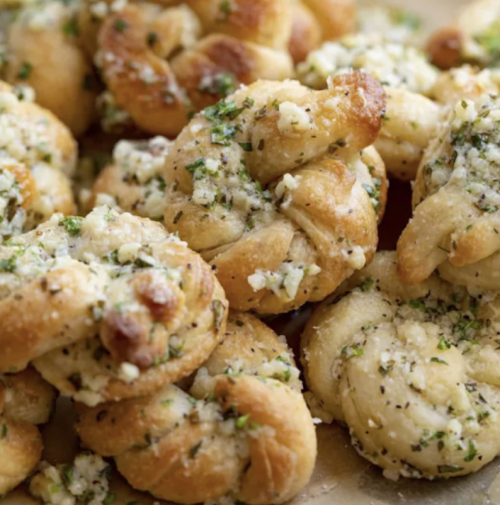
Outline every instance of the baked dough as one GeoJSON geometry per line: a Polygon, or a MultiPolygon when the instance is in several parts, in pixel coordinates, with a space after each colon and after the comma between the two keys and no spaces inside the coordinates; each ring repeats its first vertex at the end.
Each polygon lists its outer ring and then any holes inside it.
{"type": "Polygon", "coordinates": [[[301,385],[291,352],[283,341],[252,315],[233,313],[229,316],[228,331],[223,342],[198,372],[188,394],[176,386],[169,386],[153,396],[90,408],[77,404],[79,419],[77,430],[85,446],[103,456],[114,457],[118,469],[133,488],[150,492],[157,498],[188,504],[224,499],[259,505],[284,503],[298,493],[308,482],[313,470],[316,456],[316,438],[312,419],[300,391],[301,385]]]}
{"type": "Polygon", "coordinates": [[[173,137],[188,123],[190,114],[216,102],[236,89],[240,83],[248,84],[260,78],[279,80],[291,77],[293,73],[293,63],[286,49],[291,33],[291,6],[289,0],[236,0],[229,2],[192,0],[164,8],[151,4],[130,4],[116,8],[113,3],[101,17],[95,15],[96,3],[88,2],[81,11],[79,23],[85,40],[97,40],[97,44],[87,43],[88,49],[96,51],[95,59],[110,95],[106,100],[111,101],[113,109],[123,109],[127,114],[121,118],[127,121],[129,115],[139,128],[149,133],[173,137]]]}
{"type": "Polygon", "coordinates": [[[474,270],[476,278],[473,285],[498,289],[496,283],[492,286],[491,270],[487,268],[497,255],[500,244],[497,231],[500,199],[497,186],[498,159],[500,139],[496,117],[500,117],[500,103],[497,95],[481,94],[473,100],[463,99],[456,103],[437,139],[430,144],[421,163],[413,193],[414,216],[400,238],[398,245],[398,262],[402,281],[417,284],[426,279],[435,269],[449,261],[445,267],[448,279],[453,270],[453,281],[460,284],[467,284],[467,274],[461,279],[461,267],[474,270]],[[482,264],[487,258],[490,263],[482,264]]]}
{"type": "Polygon", "coordinates": [[[407,286],[398,279],[395,252],[377,253],[373,263],[364,270],[355,274],[340,290],[317,309],[308,323],[303,336],[303,359],[313,412],[329,422],[335,419],[348,425],[354,447],[363,456],[383,469],[386,477],[396,479],[400,476],[416,478],[449,478],[477,471],[497,456],[500,450],[500,423],[498,417],[500,394],[498,375],[499,352],[496,340],[500,322],[498,318],[499,299],[496,295],[477,294],[471,297],[466,289],[449,284],[435,276],[416,286],[407,286]]]}
{"type": "Polygon", "coordinates": [[[2,111],[0,118],[0,244],[11,237],[32,229],[39,223],[46,221],[56,212],[70,214],[74,212],[74,204],[73,197],[67,176],[73,172],[76,154],[76,144],[68,130],[50,113],[29,100],[29,92],[22,88],[12,88],[0,80],[0,107],[2,111]]]}
{"type": "Polygon", "coordinates": [[[79,46],[76,20],[75,18],[81,1],[63,2],[51,0],[29,4],[19,11],[8,28],[6,38],[7,65],[5,71],[5,79],[11,84],[20,83],[27,84],[35,90],[37,103],[54,113],[63,123],[67,125],[75,136],[79,136],[87,130],[96,114],[95,101],[98,91],[91,63],[79,46]]]}
{"type": "Polygon", "coordinates": [[[241,90],[195,117],[175,141],[166,157],[165,168],[166,195],[165,224],[170,231],[175,232],[212,264],[233,308],[242,311],[254,310],[260,313],[277,313],[289,311],[309,301],[318,301],[330,294],[344,279],[371,260],[377,244],[377,213],[384,209],[386,187],[383,163],[373,149],[367,149],[360,161],[359,153],[374,141],[380,128],[385,99],[381,86],[368,74],[355,73],[334,79],[330,90],[315,92],[293,81],[279,82],[260,81],[241,90]],[[364,171],[368,184],[357,174],[358,170],[364,171]],[[368,157],[374,162],[367,164],[362,161],[368,157]]]}
{"type": "Polygon", "coordinates": [[[201,365],[219,342],[224,330],[227,306],[223,291],[207,264],[174,236],[169,236],[161,225],[126,214],[119,215],[104,206],[96,209],[85,218],[67,217],[57,214],[48,222],[0,247],[0,317],[2,321],[0,371],[23,370],[31,360],[45,379],[65,395],[89,404],[147,394],[188,375],[201,365]]]}
{"type": "Polygon", "coordinates": [[[298,76],[302,83],[317,89],[327,88],[327,82],[332,76],[344,74],[354,69],[369,73],[380,81],[387,93],[387,107],[384,117],[383,127],[375,146],[380,153],[391,176],[404,180],[414,179],[422,155],[430,140],[436,136],[438,124],[441,119],[441,108],[424,95],[430,95],[439,73],[426,60],[425,55],[413,46],[408,46],[395,40],[385,39],[383,35],[359,33],[353,36],[346,36],[335,42],[327,42],[319,49],[310,53],[305,62],[298,66],[298,76]]]}
{"type": "Polygon", "coordinates": [[[441,68],[446,69],[468,63],[483,67],[496,66],[500,55],[498,47],[498,27],[500,20],[500,6],[496,0],[473,0],[461,8],[455,20],[449,25],[437,31],[430,39],[428,45],[428,52],[433,63],[441,68]]]}
{"type": "Polygon", "coordinates": [[[293,23],[291,36],[288,49],[293,59],[296,64],[305,60],[310,52],[318,48],[323,41],[333,40],[355,31],[357,18],[357,8],[355,0],[290,0],[292,5],[292,15],[293,23]]]}
{"type": "Polygon", "coordinates": [[[47,422],[52,412],[55,397],[53,389],[41,379],[40,375],[31,367],[15,375],[6,375],[0,374],[0,495],[4,495],[26,479],[38,463],[42,453],[43,445],[41,436],[36,426],[47,422]]]}

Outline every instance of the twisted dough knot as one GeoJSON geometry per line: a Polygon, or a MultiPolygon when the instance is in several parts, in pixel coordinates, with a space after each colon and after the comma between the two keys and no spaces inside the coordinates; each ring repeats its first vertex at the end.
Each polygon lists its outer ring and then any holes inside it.
{"type": "Polygon", "coordinates": [[[15,89],[0,81],[0,171],[0,244],[11,237],[34,228],[37,224],[50,218],[54,212],[73,213],[74,203],[70,186],[66,174],[70,174],[74,167],[76,151],[75,142],[67,130],[51,113],[24,99],[21,89],[15,89]]]}
{"type": "Polygon", "coordinates": [[[377,243],[377,212],[383,212],[386,190],[383,164],[374,149],[367,149],[360,160],[358,153],[374,141],[380,128],[386,99],[381,86],[367,74],[351,74],[334,79],[330,91],[314,92],[293,81],[281,83],[261,81],[241,90],[193,119],[176,140],[165,160],[166,195],[165,224],[213,265],[233,308],[246,311],[252,309],[262,313],[275,313],[288,311],[308,301],[319,301],[332,292],[345,278],[371,260],[377,243]]]}
{"type": "Polygon", "coordinates": [[[119,106],[125,109],[139,127],[146,132],[168,136],[176,136],[186,124],[191,113],[215,102],[233,91],[241,83],[249,84],[260,78],[281,80],[293,75],[293,63],[285,49],[291,30],[291,8],[289,0],[237,0],[229,2],[192,0],[184,5],[162,10],[148,5],[127,5],[118,12],[112,12],[107,15],[99,31],[97,60],[105,83],[119,106]],[[173,31],[183,24],[188,31],[189,37],[184,30],[173,31]]]}
{"type": "Polygon", "coordinates": [[[35,425],[46,423],[53,409],[54,393],[51,387],[43,381],[35,370],[29,368],[17,375],[0,375],[0,494],[4,495],[28,477],[39,461],[42,453],[43,445],[40,433],[35,425]]]}
{"type": "Polygon", "coordinates": [[[495,0],[475,0],[462,7],[458,15],[452,24],[437,31],[430,39],[428,43],[428,50],[432,63],[441,68],[447,69],[467,63],[483,67],[493,66],[497,64],[499,54],[498,45],[496,41],[500,19],[500,7],[495,0]]]}
{"type": "Polygon", "coordinates": [[[119,470],[134,488],[148,491],[158,498],[188,504],[224,498],[259,505],[286,502],[307,484],[312,473],[316,455],[316,438],[311,416],[300,393],[301,386],[290,350],[271,330],[251,315],[234,313],[230,317],[224,343],[219,346],[197,374],[189,395],[176,386],[169,386],[153,396],[90,408],[78,404],[79,421],[76,427],[84,445],[100,455],[114,457],[119,470]]]}
{"type": "Polygon", "coordinates": [[[76,13],[80,7],[80,2],[47,1],[28,4],[23,7],[5,30],[7,62],[5,69],[5,78],[10,84],[18,83],[27,84],[35,90],[37,103],[51,111],[69,128],[75,136],[79,136],[87,130],[95,115],[95,107],[96,91],[91,63],[80,47],[77,36],[78,32],[75,20],[76,13]]]}
{"type": "Polygon", "coordinates": [[[500,103],[497,95],[483,94],[473,100],[463,99],[456,103],[438,137],[428,148],[420,166],[413,194],[414,216],[398,242],[398,260],[401,277],[405,282],[416,284],[424,280],[438,267],[442,275],[449,280],[462,285],[477,286],[489,289],[498,289],[498,282],[494,273],[500,246],[498,235],[500,198],[498,184],[500,136],[496,118],[500,116],[500,103]]]}
{"type": "Polygon", "coordinates": [[[470,297],[466,289],[451,285],[434,276],[418,286],[406,286],[398,280],[395,253],[378,253],[372,265],[353,276],[337,295],[320,306],[308,323],[303,338],[306,379],[321,415],[328,421],[335,419],[345,421],[350,428],[353,444],[357,451],[372,462],[384,468],[386,477],[443,478],[467,474],[478,470],[499,454],[499,423],[500,394],[498,376],[498,297],[470,297]]]}
{"type": "Polygon", "coordinates": [[[299,63],[305,60],[310,52],[319,47],[323,41],[336,39],[356,30],[357,14],[356,2],[352,0],[291,0],[293,21],[292,32],[288,48],[295,63],[299,63]]]}
{"type": "Polygon", "coordinates": [[[120,215],[104,207],[96,209],[84,219],[57,215],[33,231],[10,241],[8,246],[0,247],[0,311],[2,322],[0,371],[23,370],[31,360],[44,377],[64,394],[89,404],[132,397],[152,392],[191,373],[207,358],[219,341],[224,329],[227,305],[222,289],[206,264],[174,236],[169,236],[161,225],[126,214],[120,215]]]}
{"type": "Polygon", "coordinates": [[[414,179],[424,150],[432,139],[437,135],[437,127],[442,118],[441,108],[431,100],[421,95],[431,95],[438,76],[437,70],[428,63],[424,54],[413,46],[406,46],[401,42],[387,40],[379,34],[358,34],[360,35],[343,37],[340,41],[326,43],[319,49],[310,53],[305,62],[298,66],[298,74],[301,82],[316,89],[325,89],[329,76],[342,74],[352,69],[364,71],[375,77],[383,84],[387,94],[387,108],[382,129],[375,145],[382,157],[390,174],[399,179],[414,179]]]}
{"type": "Polygon", "coordinates": [[[499,73],[495,70],[485,70],[479,71],[475,68],[465,65],[459,68],[440,73],[428,94],[433,100],[419,94],[403,89],[386,89],[387,97],[387,110],[383,128],[375,145],[386,165],[388,172],[394,177],[404,180],[415,178],[426,149],[439,134],[442,123],[447,119],[450,110],[457,102],[467,98],[475,100],[482,94],[489,93],[498,93],[499,73]]]}

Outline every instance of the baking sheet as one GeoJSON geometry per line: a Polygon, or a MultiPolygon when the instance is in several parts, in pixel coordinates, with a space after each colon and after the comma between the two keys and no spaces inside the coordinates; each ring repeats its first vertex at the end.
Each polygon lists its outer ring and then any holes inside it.
{"type": "MultiPolygon", "coordinates": [[[[395,482],[384,479],[380,470],[356,454],[350,443],[347,431],[338,425],[320,425],[317,429],[319,454],[315,472],[309,485],[289,505],[474,505],[500,505],[500,458],[493,462],[477,474],[465,477],[433,482],[402,480],[395,482]]],[[[60,399],[52,422],[42,429],[46,446],[44,458],[52,463],[70,462],[79,447],[73,430],[74,416],[70,401],[60,399]]],[[[410,184],[391,183],[387,213],[380,232],[380,249],[392,249],[409,216],[410,196],[410,184]]],[[[452,13],[467,0],[378,0],[378,2],[408,8],[423,17],[431,28],[444,24],[452,17],[452,13]]],[[[126,505],[134,500],[141,505],[165,504],[148,495],[132,491],[118,474],[112,478],[111,488],[117,495],[116,505],[126,505]]],[[[278,331],[292,336],[291,346],[297,348],[297,334],[306,314],[296,314],[272,321],[272,325],[278,331]]],[[[2,505],[35,505],[37,502],[28,497],[21,488],[2,500],[2,505]]]]}

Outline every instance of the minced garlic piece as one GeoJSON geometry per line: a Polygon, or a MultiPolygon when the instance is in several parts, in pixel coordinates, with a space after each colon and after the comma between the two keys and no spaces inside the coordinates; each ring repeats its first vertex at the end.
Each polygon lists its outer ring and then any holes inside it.
{"type": "Polygon", "coordinates": [[[29,482],[29,492],[35,497],[42,500],[45,505],[76,505],[82,503],[89,505],[102,505],[106,503],[112,503],[113,494],[109,492],[109,484],[108,480],[111,473],[111,468],[100,456],[91,454],[79,454],[72,465],[61,465],[53,466],[45,462],[41,463],[37,472],[29,482]]]}
{"type": "Polygon", "coordinates": [[[314,264],[307,268],[300,266],[296,266],[289,262],[284,262],[276,272],[258,270],[253,274],[248,277],[248,282],[255,292],[265,289],[273,291],[277,296],[292,299],[296,297],[298,290],[303,279],[308,275],[312,276],[317,275],[321,272],[321,268],[314,264]]]}
{"type": "Polygon", "coordinates": [[[118,374],[119,379],[130,384],[140,376],[140,371],[137,366],[130,363],[125,362],[120,365],[119,369],[118,374]]]}
{"type": "Polygon", "coordinates": [[[361,270],[365,266],[366,262],[366,257],[363,248],[360,246],[355,246],[349,250],[344,252],[347,259],[348,264],[352,268],[356,270],[361,270]]]}
{"type": "Polygon", "coordinates": [[[303,132],[312,128],[311,118],[305,110],[292,102],[286,101],[279,104],[279,109],[280,117],[278,121],[278,129],[283,133],[303,132]]]}
{"type": "Polygon", "coordinates": [[[296,190],[299,186],[300,176],[296,177],[289,174],[285,174],[282,180],[277,186],[275,191],[278,198],[282,198],[284,195],[287,189],[291,191],[296,190]]]}

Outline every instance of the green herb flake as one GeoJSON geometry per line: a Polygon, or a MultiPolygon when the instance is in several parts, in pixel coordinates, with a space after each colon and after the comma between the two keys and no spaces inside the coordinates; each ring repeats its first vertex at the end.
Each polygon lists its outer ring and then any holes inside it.
{"type": "Polygon", "coordinates": [[[205,159],[203,158],[199,158],[194,162],[185,166],[185,170],[186,170],[191,174],[195,174],[196,170],[200,168],[205,167],[205,159]]]}
{"type": "Polygon", "coordinates": [[[29,78],[33,69],[33,66],[28,62],[23,62],[18,72],[17,77],[20,79],[25,80],[29,78]]]}
{"type": "Polygon", "coordinates": [[[72,466],[70,465],[64,465],[62,469],[62,477],[63,481],[67,486],[72,484],[73,480],[74,470],[72,466]]]}
{"type": "Polygon", "coordinates": [[[438,344],[437,348],[440,350],[444,350],[443,351],[451,348],[451,343],[447,341],[444,337],[441,337],[438,344]]]}
{"type": "Polygon", "coordinates": [[[72,19],[63,23],[62,28],[63,33],[68,36],[78,36],[78,25],[76,19],[72,19]]]}
{"type": "Polygon", "coordinates": [[[11,258],[7,259],[0,260],[0,272],[12,273],[15,271],[16,267],[16,256],[12,256],[11,258]]]}
{"type": "Polygon", "coordinates": [[[115,503],[116,499],[117,498],[115,493],[111,492],[109,492],[103,502],[106,505],[110,505],[114,503],[115,503]]]}
{"type": "Polygon", "coordinates": [[[79,235],[81,231],[82,221],[83,223],[83,218],[79,217],[71,216],[66,216],[59,222],[59,226],[63,226],[67,232],[70,236],[75,237],[79,235]]]}
{"type": "Polygon", "coordinates": [[[255,104],[255,100],[249,97],[246,97],[242,104],[243,106],[244,107],[249,109],[250,108],[255,104]]]}
{"type": "Polygon", "coordinates": [[[431,357],[430,360],[430,362],[436,363],[449,366],[447,362],[440,358],[436,357],[431,357]]]}
{"type": "Polygon", "coordinates": [[[114,27],[116,31],[121,33],[122,32],[126,29],[128,28],[128,24],[125,21],[121,19],[117,19],[114,24],[114,27]]]}
{"type": "Polygon", "coordinates": [[[195,445],[189,450],[189,455],[190,459],[193,459],[199,451],[202,445],[203,441],[202,440],[195,445]]]}
{"type": "Polygon", "coordinates": [[[356,357],[360,357],[364,355],[364,349],[360,347],[349,346],[345,346],[341,351],[341,355],[346,356],[348,360],[349,359],[356,357]]]}
{"type": "Polygon", "coordinates": [[[158,40],[158,34],[154,32],[149,32],[147,36],[147,42],[149,47],[152,47],[158,40]]]}
{"type": "Polygon", "coordinates": [[[374,279],[370,277],[369,277],[365,279],[364,279],[360,285],[359,287],[362,292],[369,292],[375,283],[374,279]]]}
{"type": "Polygon", "coordinates": [[[239,143],[240,147],[245,151],[247,152],[251,152],[253,151],[253,147],[251,142],[247,142],[245,143],[239,143]]]}
{"type": "Polygon", "coordinates": [[[237,132],[236,127],[227,125],[222,123],[216,125],[210,130],[211,136],[211,140],[212,144],[227,146],[231,145],[232,141],[235,136],[237,132]]]}
{"type": "Polygon", "coordinates": [[[8,426],[4,424],[2,427],[0,439],[5,439],[7,437],[8,433],[8,426]]]}
{"type": "Polygon", "coordinates": [[[424,302],[421,300],[410,300],[409,305],[412,308],[417,310],[426,311],[426,307],[424,302]]]}
{"type": "Polygon", "coordinates": [[[472,439],[469,439],[468,444],[468,451],[467,455],[464,459],[465,462],[469,462],[473,461],[476,457],[478,453],[475,445],[472,439]]]}
{"type": "Polygon", "coordinates": [[[236,419],[236,428],[237,428],[241,429],[245,427],[250,417],[250,414],[246,414],[248,415],[241,416],[236,419]]]}

